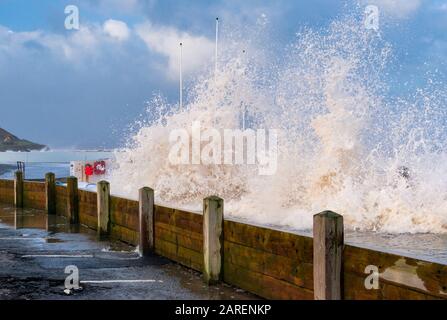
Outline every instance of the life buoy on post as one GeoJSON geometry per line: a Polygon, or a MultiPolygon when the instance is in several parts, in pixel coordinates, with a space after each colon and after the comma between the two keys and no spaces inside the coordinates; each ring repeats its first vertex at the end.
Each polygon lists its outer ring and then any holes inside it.
{"type": "Polygon", "coordinates": [[[86,176],[90,176],[93,175],[94,170],[93,169],[92,165],[90,164],[86,164],[85,167],[85,174],[86,176]]]}
{"type": "Polygon", "coordinates": [[[106,162],[102,160],[100,161],[96,161],[94,164],[94,173],[97,175],[102,175],[106,173],[106,162]]]}
{"type": "Polygon", "coordinates": [[[84,172],[86,177],[86,181],[89,182],[89,177],[93,175],[94,171],[93,166],[90,164],[86,164],[85,167],[84,172]]]}

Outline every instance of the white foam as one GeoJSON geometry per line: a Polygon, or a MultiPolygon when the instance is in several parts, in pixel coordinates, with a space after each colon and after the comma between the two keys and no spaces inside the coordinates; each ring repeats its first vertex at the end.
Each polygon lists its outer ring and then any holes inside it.
{"type": "Polygon", "coordinates": [[[298,35],[295,43],[288,47],[281,63],[274,63],[279,59],[268,59],[268,53],[259,48],[241,54],[240,47],[249,43],[252,47],[255,43],[246,32],[242,43],[230,37],[222,48],[228,48],[216,79],[211,72],[199,78],[190,93],[190,99],[183,111],[157,97],[148,108],[148,120],[141,123],[141,127],[129,140],[128,146],[115,153],[116,162],[110,178],[112,192],[136,199],[138,187],[149,186],[155,189],[157,202],[176,207],[181,207],[201,211],[202,198],[214,194],[224,197],[226,215],[247,219],[257,223],[281,225],[299,229],[311,229],[313,214],[329,209],[342,214],[348,227],[354,229],[393,232],[447,232],[447,157],[441,123],[445,118],[445,87],[437,82],[406,97],[390,98],[383,78],[389,65],[391,47],[374,32],[364,29],[358,17],[347,15],[323,31],[305,30],[298,35]],[[173,129],[190,128],[193,121],[200,121],[203,129],[214,127],[220,129],[240,128],[240,115],[243,108],[247,108],[249,127],[280,129],[278,172],[272,176],[258,176],[255,166],[197,165],[174,166],[168,162],[169,134],[173,129]],[[408,179],[401,171],[404,166],[408,168],[408,179]],[[161,115],[153,120],[154,113],[161,115]]]}

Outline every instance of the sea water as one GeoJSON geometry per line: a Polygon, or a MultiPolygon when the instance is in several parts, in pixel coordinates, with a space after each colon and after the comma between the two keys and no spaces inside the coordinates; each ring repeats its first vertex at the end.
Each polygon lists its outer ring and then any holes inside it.
{"type": "Polygon", "coordinates": [[[148,106],[147,114],[137,121],[137,129],[129,137],[127,145],[116,153],[116,162],[110,178],[112,191],[122,196],[136,198],[138,189],[144,185],[154,188],[157,203],[200,211],[203,198],[213,194],[225,198],[225,215],[261,224],[306,231],[311,230],[313,215],[324,210],[332,210],[343,215],[346,229],[353,232],[393,234],[418,233],[447,234],[447,150],[446,145],[447,87],[432,74],[422,75],[426,83],[408,94],[393,96],[386,76],[398,64],[393,53],[395,44],[384,41],[381,32],[364,29],[363,10],[347,13],[323,29],[302,28],[278,56],[278,49],[270,53],[267,45],[271,39],[264,39],[263,25],[256,26],[256,32],[242,28],[223,31],[219,67],[216,74],[212,71],[202,73],[188,89],[188,100],[181,109],[158,96],[148,106]],[[257,165],[172,164],[168,159],[172,146],[169,137],[173,130],[185,129],[190,132],[193,121],[199,121],[202,129],[275,129],[279,131],[277,173],[267,176],[257,175],[257,165]]]}

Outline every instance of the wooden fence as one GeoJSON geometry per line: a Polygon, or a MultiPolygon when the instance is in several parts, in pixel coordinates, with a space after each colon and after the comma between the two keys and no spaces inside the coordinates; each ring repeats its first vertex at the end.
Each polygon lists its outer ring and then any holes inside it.
{"type": "Polygon", "coordinates": [[[23,181],[19,173],[14,180],[0,180],[0,203],[51,211],[52,202],[57,214],[65,216],[74,223],[79,223],[133,245],[138,245],[142,254],[154,252],[190,268],[204,273],[204,280],[210,284],[217,281],[223,281],[268,299],[447,299],[447,266],[435,263],[343,244],[343,218],[332,212],[324,212],[314,216],[314,238],[239,222],[224,218],[223,200],[216,197],[205,198],[203,215],[153,204],[153,190],[146,188],[140,190],[140,201],[110,196],[108,182],[98,183],[98,192],[78,190],[76,177],[68,179],[69,187],[54,185],[54,176],[48,175],[46,183],[23,181]]]}

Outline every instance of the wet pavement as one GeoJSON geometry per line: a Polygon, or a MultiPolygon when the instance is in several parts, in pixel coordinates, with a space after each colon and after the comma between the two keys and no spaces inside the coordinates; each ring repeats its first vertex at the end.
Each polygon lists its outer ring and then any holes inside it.
{"type": "Polygon", "coordinates": [[[118,241],[106,240],[97,241],[96,232],[81,226],[70,226],[63,217],[48,216],[41,211],[31,209],[19,210],[0,204],[0,299],[82,299],[209,299],[223,299],[234,300],[257,299],[255,296],[225,284],[207,287],[200,274],[156,255],[145,258],[141,258],[133,247],[118,241]],[[78,269],[81,290],[73,291],[69,294],[64,293],[66,277],[73,275],[65,272],[67,266],[74,266],[78,269]]]}

